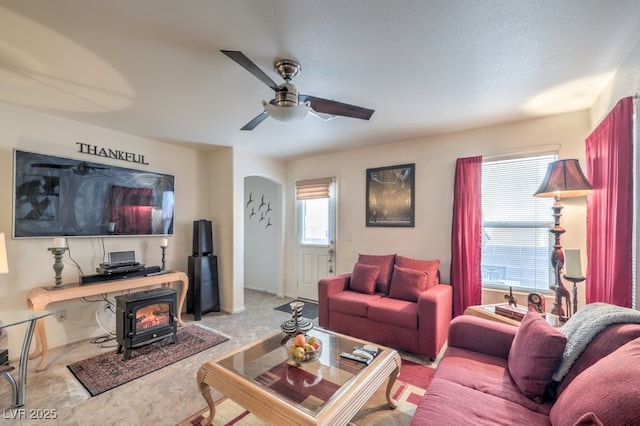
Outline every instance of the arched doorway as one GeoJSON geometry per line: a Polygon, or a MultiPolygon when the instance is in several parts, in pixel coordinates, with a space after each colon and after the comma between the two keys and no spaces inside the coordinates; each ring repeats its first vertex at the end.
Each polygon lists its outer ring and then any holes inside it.
{"type": "Polygon", "coordinates": [[[282,185],[262,176],[246,176],[244,181],[244,288],[262,291],[281,296],[283,292],[283,224],[282,195],[282,185]]]}

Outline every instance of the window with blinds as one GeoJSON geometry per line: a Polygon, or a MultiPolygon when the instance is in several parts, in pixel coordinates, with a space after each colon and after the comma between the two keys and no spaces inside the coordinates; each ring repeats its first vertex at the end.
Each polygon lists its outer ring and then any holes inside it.
{"type": "Polygon", "coordinates": [[[484,162],[482,168],[482,202],[483,228],[481,269],[483,286],[504,289],[512,288],[525,291],[548,291],[553,280],[550,259],[552,247],[552,236],[549,230],[553,223],[552,211],[553,199],[533,197],[545,175],[548,164],[556,160],[556,155],[541,155],[541,156],[484,162]]]}

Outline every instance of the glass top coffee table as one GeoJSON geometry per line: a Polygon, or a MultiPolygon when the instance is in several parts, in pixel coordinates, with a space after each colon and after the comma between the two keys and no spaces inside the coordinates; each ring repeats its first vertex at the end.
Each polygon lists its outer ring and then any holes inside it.
{"type": "Polygon", "coordinates": [[[397,406],[390,398],[390,391],[398,375],[401,362],[400,355],[393,349],[377,345],[379,352],[369,365],[341,357],[342,352],[351,353],[355,346],[365,346],[369,342],[319,329],[313,329],[306,334],[315,337],[322,342],[322,351],[318,360],[299,364],[289,360],[285,343],[289,339],[286,334],[279,332],[202,365],[198,372],[197,379],[200,391],[209,405],[210,414],[203,424],[210,425],[215,415],[215,405],[211,392],[211,386],[255,415],[272,424],[285,425],[346,425],[383,383],[387,379],[386,397],[391,409],[397,406]]]}

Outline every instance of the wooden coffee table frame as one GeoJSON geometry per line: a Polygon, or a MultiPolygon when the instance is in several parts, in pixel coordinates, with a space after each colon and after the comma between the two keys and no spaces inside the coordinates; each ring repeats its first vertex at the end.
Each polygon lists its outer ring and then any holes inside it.
{"type": "MultiPolygon", "coordinates": [[[[383,347],[384,351],[377,356],[373,362],[348,381],[323,407],[315,416],[285,400],[249,379],[219,364],[218,362],[240,352],[248,352],[258,347],[274,336],[282,333],[276,333],[202,365],[197,374],[198,387],[210,410],[209,416],[204,420],[203,425],[211,425],[215,414],[215,404],[211,391],[211,386],[252,413],[271,424],[284,425],[346,425],[387,379],[386,398],[392,410],[397,405],[390,397],[391,390],[399,373],[401,358],[395,350],[383,347]]],[[[364,344],[368,343],[345,335],[344,337],[364,344]]],[[[326,333],[341,337],[341,335],[322,330],[326,333]]]]}

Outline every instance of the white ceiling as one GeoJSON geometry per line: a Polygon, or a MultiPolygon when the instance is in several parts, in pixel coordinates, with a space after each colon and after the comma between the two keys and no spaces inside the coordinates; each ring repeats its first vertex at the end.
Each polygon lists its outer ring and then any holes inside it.
{"type": "Polygon", "coordinates": [[[36,109],[70,119],[172,143],[231,146],[279,158],[342,150],[532,117],[588,108],[640,37],[640,0],[443,0],[439,1],[331,0],[318,1],[268,0],[0,0],[0,101],[36,109]],[[376,109],[370,121],[339,117],[325,122],[311,116],[294,123],[281,123],[269,117],[252,132],[238,129],[262,111],[261,100],[273,99],[273,91],[219,51],[223,49],[242,51],[276,82],[282,81],[272,68],[275,57],[299,60],[303,71],[293,81],[302,93],[376,109]]]}

